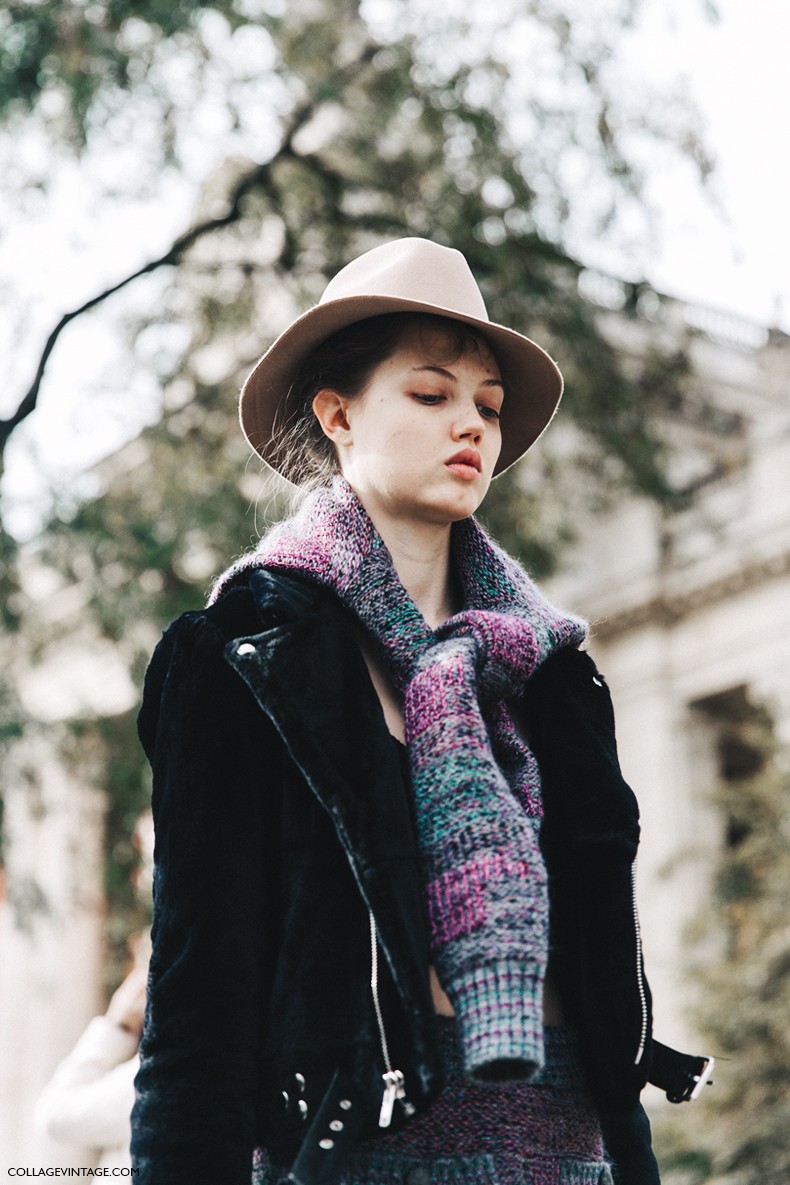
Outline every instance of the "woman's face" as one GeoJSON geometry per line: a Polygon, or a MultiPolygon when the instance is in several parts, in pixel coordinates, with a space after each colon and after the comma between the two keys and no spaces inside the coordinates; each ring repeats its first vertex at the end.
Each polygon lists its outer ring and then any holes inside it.
{"type": "Polygon", "coordinates": [[[501,446],[499,417],[504,395],[499,369],[485,342],[474,338],[457,357],[450,336],[438,327],[421,333],[415,326],[406,333],[393,354],[376,368],[361,396],[343,402],[346,429],[336,439],[342,472],[372,517],[428,522],[445,525],[474,513],[488,489],[501,446]]]}

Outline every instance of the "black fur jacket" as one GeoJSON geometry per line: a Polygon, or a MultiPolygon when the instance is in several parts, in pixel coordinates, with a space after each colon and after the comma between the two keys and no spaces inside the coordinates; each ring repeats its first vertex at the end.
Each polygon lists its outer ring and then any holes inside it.
{"type": "MultiPolygon", "coordinates": [[[[418,855],[403,772],[358,645],[353,624],[332,595],[295,579],[257,570],[210,609],[184,615],[167,630],[149,666],[138,728],[154,777],[155,857],[153,952],[133,1125],[133,1159],[141,1185],[249,1185],[252,1149],[262,1144],[276,1164],[297,1163],[296,1176],[306,1184],[334,1179],[348,1145],[377,1129],[386,1070],[401,1071],[407,1100],[395,1102],[393,1124],[428,1105],[441,1086],[441,1068],[434,1045],[427,933],[423,918],[418,855]],[[379,964],[378,1000],[371,990],[372,939],[379,964]],[[384,1062],[382,1024],[391,1064],[384,1062]]],[[[541,767],[545,815],[542,843],[550,879],[552,964],[567,1016],[580,1030],[589,1080],[605,1116],[633,1113],[656,1054],[631,879],[639,832],[637,804],[618,767],[610,694],[589,655],[570,649],[552,656],[531,680],[520,710],[541,767]]]]}

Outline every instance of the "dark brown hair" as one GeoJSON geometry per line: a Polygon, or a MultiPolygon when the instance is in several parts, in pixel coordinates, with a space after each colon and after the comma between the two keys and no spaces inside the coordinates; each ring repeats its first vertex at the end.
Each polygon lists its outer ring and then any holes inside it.
{"type": "Polygon", "coordinates": [[[406,312],[379,315],[356,322],[327,338],[302,363],[285,402],[285,415],[274,425],[279,463],[287,459],[289,472],[296,474],[300,490],[306,491],[328,483],[340,470],[336,447],[324,433],[312,407],[316,394],[326,387],[351,400],[364,392],[376,368],[393,354],[410,330],[417,329],[420,347],[428,360],[438,363],[453,363],[468,350],[489,354],[491,348],[482,336],[462,322],[438,315],[406,312]]]}

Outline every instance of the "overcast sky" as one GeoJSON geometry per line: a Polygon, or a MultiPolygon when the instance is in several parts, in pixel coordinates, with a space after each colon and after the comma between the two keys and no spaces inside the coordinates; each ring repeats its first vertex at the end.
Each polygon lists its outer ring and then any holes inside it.
{"type": "Polygon", "coordinates": [[[716,0],[722,19],[714,24],[704,21],[697,3],[674,5],[653,0],[646,10],[651,16],[646,32],[636,40],[646,71],[656,78],[671,69],[682,71],[708,122],[707,139],[717,163],[713,189],[723,207],[721,215],[690,185],[671,175],[653,181],[663,209],[662,246],[650,271],[653,283],[671,294],[719,307],[790,330],[790,136],[787,129],[790,116],[790,7],[786,0],[716,0]]]}

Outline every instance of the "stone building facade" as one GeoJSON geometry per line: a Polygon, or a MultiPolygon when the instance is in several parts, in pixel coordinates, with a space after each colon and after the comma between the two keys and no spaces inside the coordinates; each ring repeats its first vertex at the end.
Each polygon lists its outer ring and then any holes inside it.
{"type": "Polygon", "coordinates": [[[638,890],[648,973],[655,996],[657,1032],[668,1043],[698,1043],[690,1013],[696,1001],[693,982],[685,975],[691,933],[709,892],[712,867],[725,840],[724,824],[711,800],[720,770],[722,735],[746,705],[768,709],[780,743],[790,743],[790,338],[738,320],[651,295],[646,316],[624,317],[618,310],[618,282],[590,275],[586,280],[590,297],[611,310],[600,313],[608,334],[625,355],[639,356],[657,339],[669,347],[686,346],[703,400],[682,409],[663,426],[674,453],[675,479],[689,490],[683,508],[667,511],[637,498],[618,500],[608,513],[589,518],[550,587],[555,600],[583,612],[594,625],[590,647],[613,692],[622,765],[640,800],[643,831],[638,890]]]}

